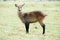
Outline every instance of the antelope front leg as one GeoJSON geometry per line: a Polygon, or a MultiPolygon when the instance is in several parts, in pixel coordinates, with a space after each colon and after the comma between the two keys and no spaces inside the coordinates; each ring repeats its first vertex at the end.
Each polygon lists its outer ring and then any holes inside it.
{"type": "Polygon", "coordinates": [[[26,33],[29,33],[29,23],[25,23],[26,33]]]}

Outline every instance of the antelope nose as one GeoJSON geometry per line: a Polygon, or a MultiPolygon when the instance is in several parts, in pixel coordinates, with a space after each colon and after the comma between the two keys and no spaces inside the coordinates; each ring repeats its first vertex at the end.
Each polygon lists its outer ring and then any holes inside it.
{"type": "Polygon", "coordinates": [[[19,11],[21,11],[20,9],[19,11]]]}

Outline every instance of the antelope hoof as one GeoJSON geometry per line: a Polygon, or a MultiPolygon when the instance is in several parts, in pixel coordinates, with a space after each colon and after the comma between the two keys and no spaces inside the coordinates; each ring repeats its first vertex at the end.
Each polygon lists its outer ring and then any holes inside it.
{"type": "Polygon", "coordinates": [[[29,32],[26,32],[26,34],[29,34],[29,32]]]}

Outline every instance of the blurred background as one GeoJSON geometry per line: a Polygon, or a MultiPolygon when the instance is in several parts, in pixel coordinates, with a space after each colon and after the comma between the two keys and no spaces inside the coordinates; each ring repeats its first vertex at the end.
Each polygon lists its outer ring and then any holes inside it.
{"type": "Polygon", "coordinates": [[[46,1],[60,1],[60,0],[0,0],[1,1],[16,1],[27,2],[35,2],[46,1]]]}
{"type": "Polygon", "coordinates": [[[0,0],[0,40],[60,40],[60,0],[0,0]],[[17,14],[19,13],[17,13],[18,11],[16,6],[15,8],[15,4],[19,4],[18,5],[25,3],[24,7],[23,5],[23,10],[21,11],[26,12],[34,11],[35,9],[35,11],[38,10],[44,13],[44,14],[48,14],[47,15],[44,20],[44,22],[46,25],[46,32],[43,36],[42,33],[42,28],[40,24],[38,22],[30,24],[29,34],[26,34],[25,27],[24,25],[19,18],[17,14]],[[36,28],[37,28],[37,29],[36,30],[36,28]]]}

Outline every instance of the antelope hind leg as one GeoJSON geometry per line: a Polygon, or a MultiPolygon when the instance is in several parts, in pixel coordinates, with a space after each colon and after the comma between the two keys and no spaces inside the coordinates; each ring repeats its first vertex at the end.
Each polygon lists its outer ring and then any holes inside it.
{"type": "Polygon", "coordinates": [[[43,29],[43,33],[41,34],[45,34],[45,24],[41,21],[39,21],[39,22],[43,29]]]}

